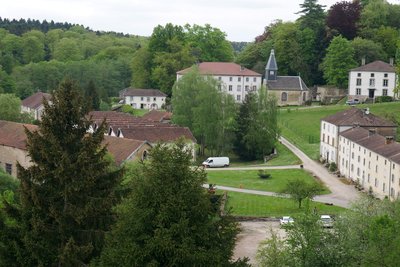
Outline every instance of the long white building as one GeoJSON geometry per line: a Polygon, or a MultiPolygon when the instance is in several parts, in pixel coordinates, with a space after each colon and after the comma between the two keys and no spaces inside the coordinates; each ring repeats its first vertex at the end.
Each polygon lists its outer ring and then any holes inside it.
{"type": "Polygon", "coordinates": [[[373,130],[369,130],[359,127],[355,127],[340,133],[338,142],[339,146],[338,166],[340,174],[353,181],[358,183],[362,187],[364,191],[371,192],[377,197],[382,198],[388,197],[393,200],[400,196],[400,144],[394,141],[392,136],[383,136],[378,134],[373,130]]]}
{"type": "Polygon", "coordinates": [[[353,107],[352,108],[342,111],[321,119],[320,140],[320,156],[323,161],[338,163],[338,144],[339,134],[355,126],[355,125],[366,129],[373,129],[377,131],[377,133],[387,136],[395,136],[397,127],[394,123],[385,120],[369,112],[369,109],[360,109],[353,107]]]}
{"type": "MultiPolygon", "coordinates": [[[[203,62],[198,64],[199,72],[203,75],[208,75],[212,77],[220,82],[218,86],[223,91],[233,96],[237,103],[241,103],[244,101],[245,97],[249,92],[253,91],[257,91],[261,87],[262,79],[262,75],[258,73],[243,67],[235,63],[227,62],[203,62]]],[[[192,67],[182,70],[177,72],[177,81],[192,69],[192,67]]]]}

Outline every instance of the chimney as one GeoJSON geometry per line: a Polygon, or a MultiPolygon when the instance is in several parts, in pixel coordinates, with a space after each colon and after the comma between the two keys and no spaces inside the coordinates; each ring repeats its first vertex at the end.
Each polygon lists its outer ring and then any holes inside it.
{"type": "Polygon", "coordinates": [[[242,66],[240,66],[240,71],[244,71],[245,68],[242,66]]]}
{"type": "Polygon", "coordinates": [[[366,59],[364,55],[361,60],[361,64],[363,67],[366,63],[366,59]]]}
{"type": "Polygon", "coordinates": [[[394,137],[392,136],[385,136],[385,143],[386,145],[389,144],[393,143],[394,139],[394,137]]]}
{"type": "Polygon", "coordinates": [[[392,67],[394,64],[394,59],[392,58],[389,59],[389,63],[392,67]]]}
{"type": "Polygon", "coordinates": [[[369,133],[368,136],[372,136],[372,135],[376,134],[376,129],[368,129],[369,133]]]}

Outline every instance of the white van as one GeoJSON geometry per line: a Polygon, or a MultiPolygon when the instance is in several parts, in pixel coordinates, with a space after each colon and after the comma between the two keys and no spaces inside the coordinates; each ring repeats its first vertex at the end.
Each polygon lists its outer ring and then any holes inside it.
{"type": "Polygon", "coordinates": [[[205,167],[225,167],[229,166],[229,158],[227,157],[210,157],[208,158],[201,164],[205,167]]]}

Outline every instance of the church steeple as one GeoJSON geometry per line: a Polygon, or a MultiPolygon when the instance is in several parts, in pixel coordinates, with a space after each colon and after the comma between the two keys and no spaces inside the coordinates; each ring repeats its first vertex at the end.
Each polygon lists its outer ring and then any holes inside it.
{"type": "Polygon", "coordinates": [[[270,57],[266,66],[265,78],[267,82],[269,81],[273,81],[277,80],[277,73],[278,69],[275,57],[274,49],[271,49],[270,57]]]}

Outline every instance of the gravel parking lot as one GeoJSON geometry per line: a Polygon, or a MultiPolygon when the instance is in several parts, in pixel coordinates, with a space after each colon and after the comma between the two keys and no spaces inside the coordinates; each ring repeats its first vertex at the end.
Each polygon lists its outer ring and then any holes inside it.
{"type": "Polygon", "coordinates": [[[234,252],[234,259],[246,257],[250,258],[250,263],[254,266],[258,266],[256,259],[256,255],[259,244],[264,240],[271,236],[271,229],[277,232],[279,237],[283,237],[286,235],[285,231],[280,226],[279,221],[244,221],[240,222],[241,232],[238,236],[237,243],[234,252]]]}

